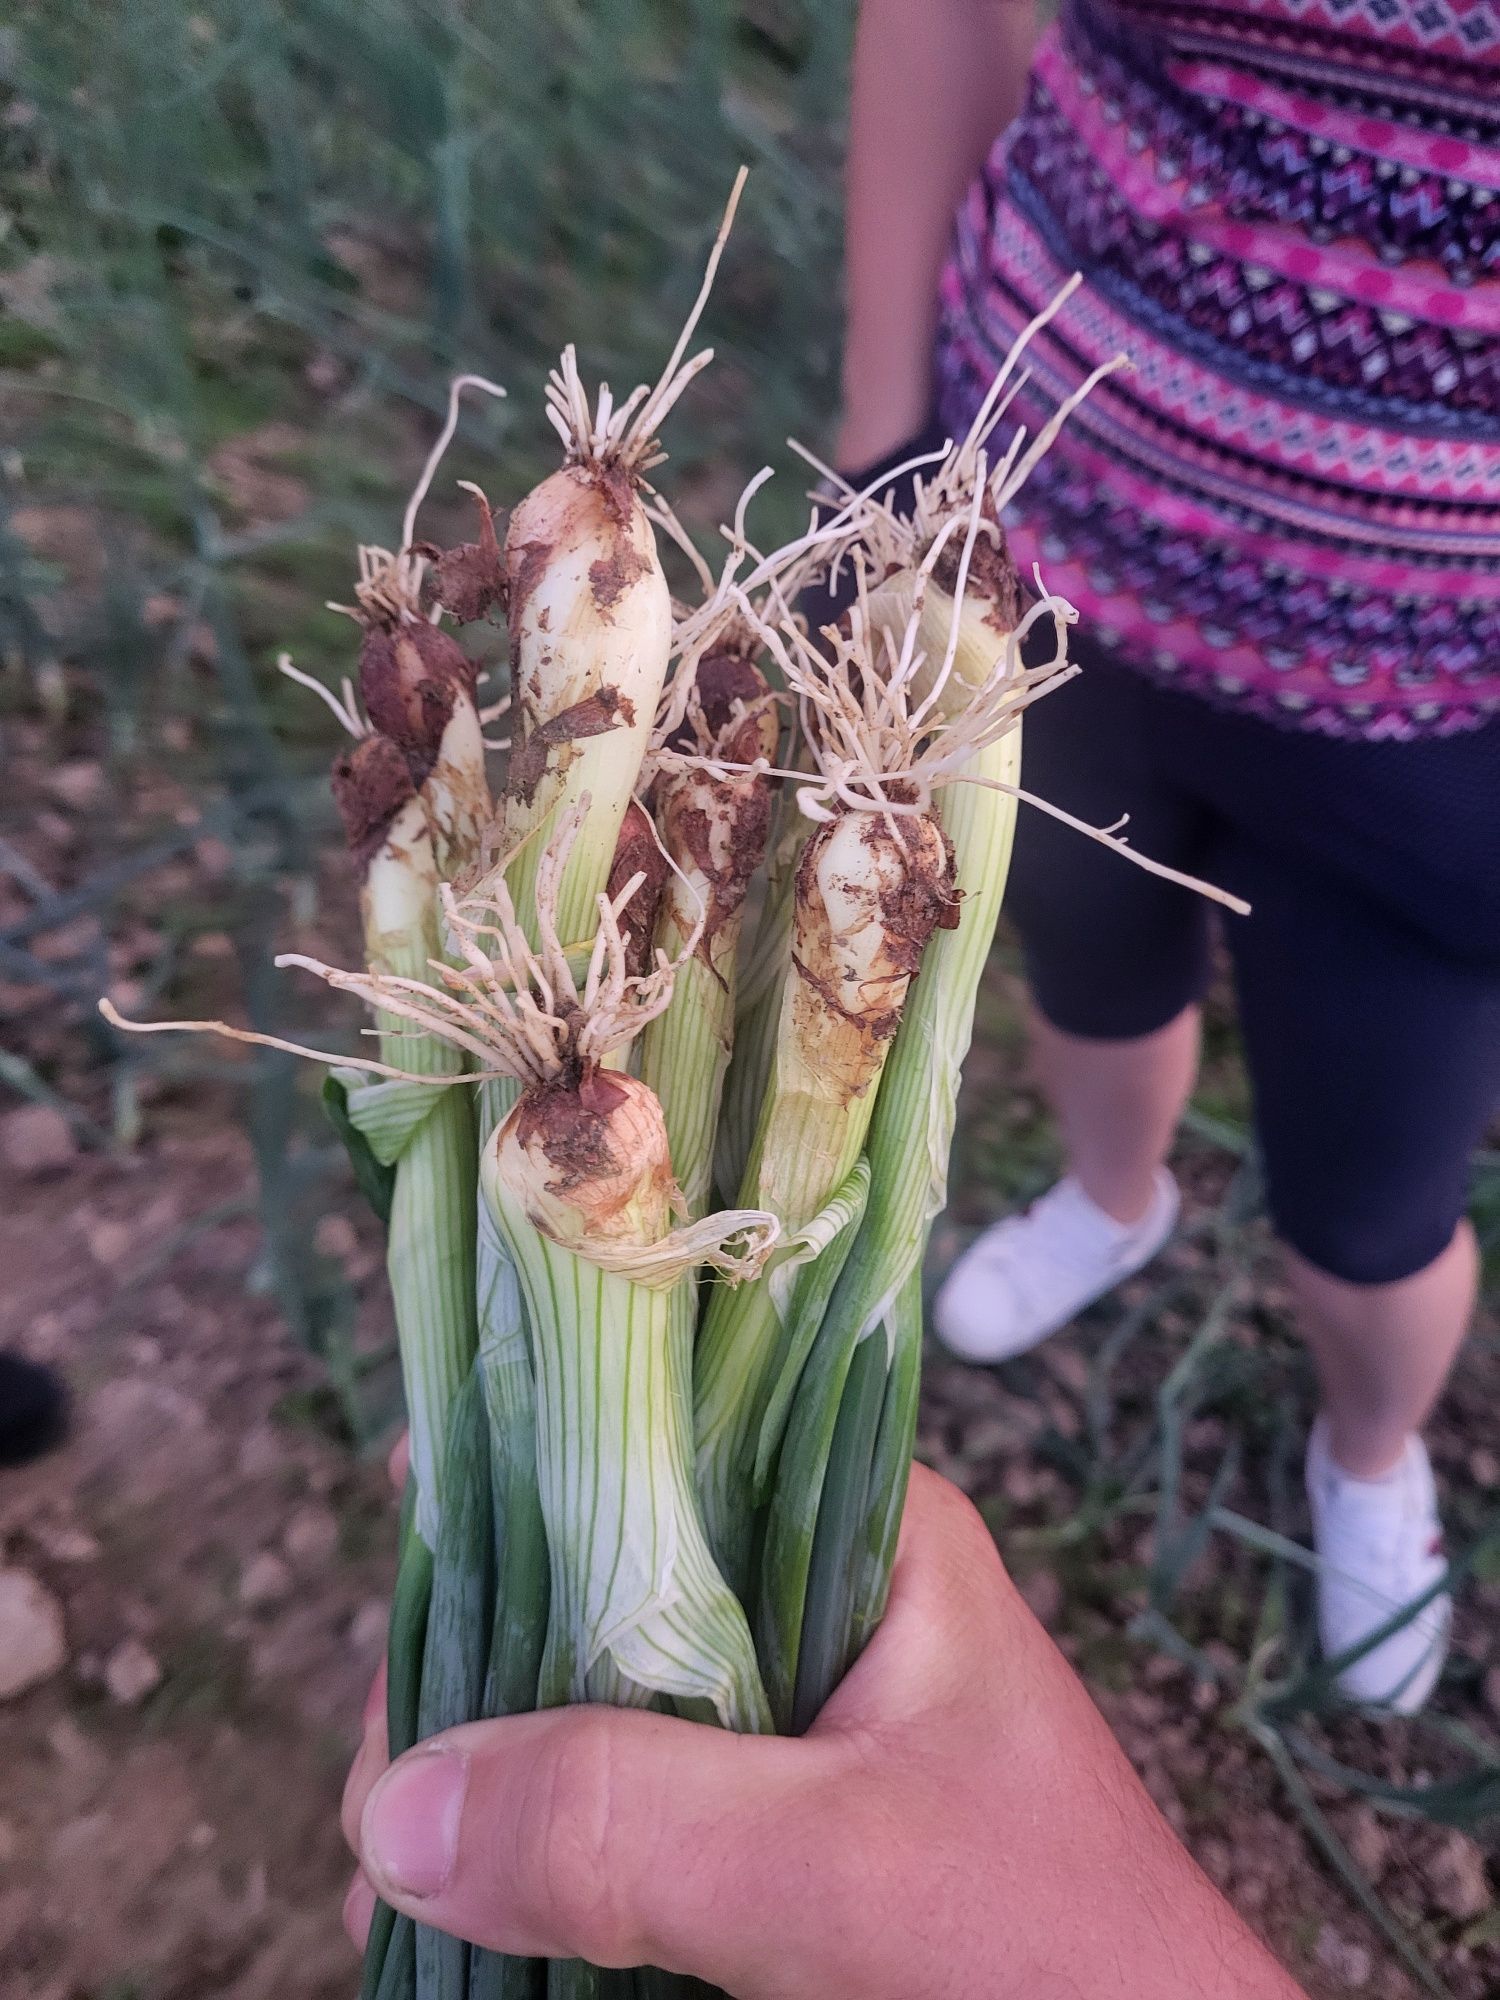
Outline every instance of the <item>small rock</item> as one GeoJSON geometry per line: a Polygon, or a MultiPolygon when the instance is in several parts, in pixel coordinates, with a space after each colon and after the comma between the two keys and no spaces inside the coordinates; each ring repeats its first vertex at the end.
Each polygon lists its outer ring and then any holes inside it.
{"type": "Polygon", "coordinates": [[[336,355],[326,351],[321,351],[310,358],[303,367],[304,378],[312,389],[319,395],[331,395],[339,388],[345,378],[345,363],[336,355]]]}
{"type": "Polygon", "coordinates": [[[27,1177],[37,1177],[66,1168],[75,1157],[76,1147],[73,1134],[66,1118],[53,1105],[27,1104],[7,1112],[0,1119],[0,1160],[15,1173],[27,1177]]]}
{"type": "Polygon", "coordinates": [[[92,1782],[106,1767],[106,1760],[96,1744],[89,1739],[70,1715],[62,1715],[50,1726],[46,1734],[47,1745],[56,1759],[83,1780],[92,1782]]]}
{"type": "Polygon", "coordinates": [[[109,1851],[112,1816],[108,1810],[99,1810],[69,1820],[56,1830],[48,1844],[50,1865],[62,1873],[64,1879],[84,1876],[90,1862],[97,1866],[101,1857],[109,1851]]]}
{"type": "Polygon", "coordinates": [[[1262,1873],[1240,1874],[1235,1878],[1233,1899],[1237,1908],[1244,1914],[1253,1916],[1264,1910],[1270,1899],[1271,1884],[1262,1873]]]}
{"type": "Polygon", "coordinates": [[[49,1521],[42,1519],[30,1524],[29,1533],[31,1538],[48,1558],[58,1563],[71,1564],[95,1561],[101,1554],[100,1545],[92,1535],[74,1524],[49,1521]]]}
{"type": "Polygon", "coordinates": [[[1362,1804],[1352,1811],[1344,1829],[1346,1845],[1357,1866],[1371,1883],[1378,1882],[1388,1863],[1390,1846],[1389,1834],[1372,1807],[1362,1804]]]}
{"type": "Polygon", "coordinates": [[[283,1534],[283,1550],[293,1565],[300,1568],[317,1568],[326,1565],[337,1554],[339,1539],[337,1519],[328,1507],[310,1503],[297,1507],[283,1534]]]}
{"type": "Polygon", "coordinates": [[[1165,1653],[1153,1653],[1145,1662],[1141,1670],[1141,1680],[1149,1687],[1159,1689],[1180,1679],[1185,1671],[1183,1664],[1172,1655],[1165,1653]]]}
{"type": "Polygon", "coordinates": [[[1059,1343],[1047,1348],[1046,1359],[1051,1373],[1056,1380],[1076,1395],[1083,1395],[1088,1388],[1089,1372],[1087,1358],[1075,1347],[1059,1343]]]}
{"type": "Polygon", "coordinates": [[[357,1652],[371,1655],[384,1648],[388,1636],[389,1608],[386,1602],[376,1599],[364,1603],[352,1617],[348,1634],[351,1647],[357,1652]]]}
{"type": "Polygon", "coordinates": [[[238,1592],[240,1602],[248,1608],[264,1608],[279,1602],[288,1595],[292,1587],[292,1578],[286,1563],[271,1551],[264,1551],[250,1560],[241,1573],[238,1592]]]}
{"type": "Polygon", "coordinates": [[[1046,1569],[1039,1569],[1027,1578],[1020,1586],[1022,1596],[1039,1622],[1050,1630],[1055,1623],[1062,1608],[1063,1594],[1061,1585],[1055,1573],[1046,1569]]]}
{"type": "Polygon", "coordinates": [[[57,1365],[67,1360],[70,1350],[70,1338],[68,1320],[60,1312],[48,1310],[37,1314],[30,1325],[26,1347],[27,1357],[39,1363],[57,1365]]]}
{"type": "Polygon", "coordinates": [[[1234,1858],[1232,1849],[1227,1841],[1218,1837],[1209,1837],[1199,1842],[1196,1849],[1196,1857],[1204,1871],[1222,1889],[1227,1889],[1233,1872],[1234,1858]]]}
{"type": "Polygon", "coordinates": [[[1476,1485],[1486,1488],[1500,1487],[1500,1454],[1486,1447],[1476,1447],[1469,1453],[1469,1472],[1476,1485]]]}
{"type": "Polygon", "coordinates": [[[967,1424],[964,1431],[964,1451],[974,1460],[1004,1458],[1022,1448],[1024,1441],[1024,1426],[1019,1422],[1001,1415],[987,1414],[967,1424]]]}
{"type": "Polygon", "coordinates": [[[241,1477],[247,1480],[257,1479],[280,1469],[286,1456],[285,1449],[274,1428],[268,1423],[261,1423],[246,1434],[238,1456],[238,1470],[241,1477]]]}
{"type": "Polygon", "coordinates": [[[223,840],[215,836],[206,836],[196,843],[194,851],[195,857],[201,869],[215,879],[225,878],[232,872],[234,865],[234,852],[223,840]]]}
{"type": "Polygon", "coordinates": [[[1143,1782],[1148,1793],[1164,1818],[1181,1839],[1187,1840],[1187,1816],[1182,1802],[1164,1766],[1153,1760],[1147,1762],[1141,1772],[1143,1782]]]}
{"type": "Polygon", "coordinates": [[[1191,1696],[1193,1708],[1200,1714],[1210,1714],[1219,1707],[1223,1699],[1223,1690],[1219,1682],[1206,1676],[1194,1680],[1191,1696]]]}
{"type": "Polygon", "coordinates": [[[323,1215],[315,1231],[315,1246],[321,1253],[344,1261],[358,1250],[358,1237],[352,1222],[346,1215],[334,1212],[323,1215]]]}
{"type": "Polygon", "coordinates": [[[205,1821],[197,1823],[191,1830],[188,1837],[188,1846],[194,1853],[201,1853],[211,1846],[217,1837],[216,1828],[210,1823],[205,1821]]]}
{"type": "Polygon", "coordinates": [[[1123,1710],[1130,1720],[1146,1730],[1149,1739],[1156,1739],[1164,1721],[1164,1706],[1160,1698],[1145,1686],[1137,1685],[1127,1689],[1121,1697],[1123,1710]]]}
{"type": "Polygon", "coordinates": [[[1033,1465],[1017,1460],[1005,1469],[1001,1482],[1002,1489],[1006,1497],[1019,1505],[1026,1505],[1038,1498],[1046,1483],[1043,1476],[1033,1465]]]}
{"type": "Polygon", "coordinates": [[[113,1270],[129,1255],[136,1242],[135,1231],[126,1222],[104,1217],[85,1217],[82,1224],[89,1251],[95,1260],[107,1270],[113,1270]]]}
{"type": "Polygon", "coordinates": [[[1490,1908],[1492,1900],[1483,1851],[1473,1840],[1458,1830],[1446,1833],[1427,1863],[1425,1870],[1429,1885],[1440,1908],[1459,1920],[1471,1920],[1490,1908]]]}
{"type": "Polygon", "coordinates": [[[1373,1969],[1371,1955],[1367,1948],[1341,1936],[1326,1922],[1320,1929],[1314,1949],[1317,1960],[1343,1990],[1357,1991],[1368,1984],[1373,1969]]]}
{"type": "Polygon", "coordinates": [[[103,771],[99,763],[86,759],[76,759],[60,764],[48,777],[48,790],[64,805],[78,811],[86,810],[96,802],[103,788],[103,771]]]}
{"type": "Polygon", "coordinates": [[[235,948],[233,941],[225,932],[213,931],[202,933],[193,940],[192,953],[197,959],[222,960],[233,957],[235,948]]]}
{"type": "Polygon", "coordinates": [[[32,821],[32,832],[48,847],[54,849],[65,848],[72,843],[74,830],[69,821],[54,810],[43,808],[36,813],[32,821]]]}
{"type": "Polygon", "coordinates": [[[15,1568],[0,1569],[0,1700],[12,1698],[51,1677],[67,1660],[66,1634],[62,1606],[31,1572],[15,1568]]]}
{"type": "Polygon", "coordinates": [[[122,1641],[109,1656],[104,1668],[104,1681],[111,1698],[123,1706],[135,1706],[161,1684],[162,1668],[149,1650],[137,1639],[130,1637],[122,1641]]]}

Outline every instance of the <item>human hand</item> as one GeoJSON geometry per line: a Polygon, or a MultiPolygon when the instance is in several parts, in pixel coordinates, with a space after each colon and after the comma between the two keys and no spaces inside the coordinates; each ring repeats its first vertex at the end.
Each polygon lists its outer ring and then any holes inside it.
{"type": "Polygon", "coordinates": [[[1188,2000],[1295,2000],[1296,1990],[1202,1876],[1156,1812],[1083,1688],[1010,1583],[976,1511],[946,1482],[916,1467],[886,1621],[804,1739],[746,1738],[654,1714],[583,1706],[451,1729],[384,1770],[383,1704],[374,1698],[345,1799],[345,1829],[363,1864],[346,1913],[357,1940],[367,1928],[375,1891],[414,1917],[504,1952],[689,1972],[747,2000],[1052,2000],[1188,2000]]]}

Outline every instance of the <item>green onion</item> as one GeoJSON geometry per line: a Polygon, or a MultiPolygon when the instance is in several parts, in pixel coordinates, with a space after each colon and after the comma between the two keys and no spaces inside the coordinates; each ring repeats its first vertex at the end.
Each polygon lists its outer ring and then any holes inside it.
{"type": "MultiPolygon", "coordinates": [[[[655,783],[655,809],[663,848],[672,865],[657,931],[658,946],[678,965],[671,1003],[642,1035],[640,1074],[656,1093],[664,1112],[674,1172],[689,1216],[701,1216],[710,1205],[715,1128],[734,1032],[737,962],[747,885],[764,858],[771,817],[770,781],[752,768],[718,774],[697,764],[683,770],[663,769],[655,783]]],[[[746,768],[775,756],[779,727],[765,679],[751,661],[732,654],[707,654],[694,668],[694,698],[686,721],[673,740],[678,753],[746,768]]]]}
{"type": "MultiPolygon", "coordinates": [[[[471,1367],[476,1344],[475,1261],[476,1139],[471,1101],[463,1088],[432,1089],[426,1080],[458,1076],[464,1070],[463,1054],[430,1035],[410,1035],[401,1019],[386,1015],[380,1020],[382,1059],[407,1074],[404,1079],[346,1081],[346,1112],[380,1161],[394,1166],[386,1264],[395,1305],[411,1439],[411,1465],[418,1492],[418,1530],[434,1546],[442,1494],[442,1460],[449,1406],[471,1367]]],[[[437,870],[425,811],[412,789],[406,762],[387,737],[366,736],[340,764],[334,781],[353,852],[365,870],[362,902],[367,958],[374,975],[423,980],[440,954],[437,870]]]]}
{"type": "MultiPolygon", "coordinates": [[[[418,1712],[418,1740],[480,1716],[494,1589],[494,1530],[489,1473],[489,1451],[484,1396],[477,1372],[472,1372],[452,1401],[444,1466],[449,1499],[443,1511],[433,1572],[418,1712]]],[[[468,2000],[469,1947],[464,1941],[420,1924],[415,1939],[416,2000],[468,2000]]]]}

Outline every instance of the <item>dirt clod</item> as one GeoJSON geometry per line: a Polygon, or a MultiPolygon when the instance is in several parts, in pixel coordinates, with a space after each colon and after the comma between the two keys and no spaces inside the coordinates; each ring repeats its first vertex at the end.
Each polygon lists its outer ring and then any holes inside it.
{"type": "Polygon", "coordinates": [[[473,698],[475,669],[451,634],[421,619],[397,623],[374,622],[367,630],[360,650],[360,690],[372,726],[403,752],[414,787],[423,785],[437,758],[444,732],[459,698],[473,698]]]}
{"type": "Polygon", "coordinates": [[[72,1130],[62,1113],[50,1105],[27,1104],[5,1113],[0,1119],[0,1161],[12,1172],[29,1177],[49,1174],[65,1168],[75,1156],[76,1148],[72,1130]]]}
{"type": "Polygon", "coordinates": [[[630,976],[641,977],[650,969],[659,910],[670,875],[669,863],[647,812],[632,799],[622,823],[607,883],[607,893],[612,901],[620,895],[631,878],[639,872],[644,878],[620,914],[621,929],[627,934],[626,961],[630,976]]]}
{"type": "Polygon", "coordinates": [[[611,616],[614,607],[627,590],[650,568],[649,558],[622,540],[609,556],[598,559],[589,568],[590,588],[596,607],[607,618],[611,616]]]}
{"type": "Polygon", "coordinates": [[[1345,1938],[1331,1924],[1324,1924],[1320,1929],[1315,1947],[1315,1954],[1319,1963],[1342,1988],[1354,1993],[1368,1987],[1373,1967],[1372,1955],[1366,1947],[1345,1938]]]}
{"type": "Polygon", "coordinates": [[[433,560],[430,586],[432,598],[460,624],[474,623],[505,603],[506,587],[503,556],[496,536],[493,514],[486,497],[476,491],[473,496],[480,518],[477,540],[445,550],[424,550],[433,560]]]}
{"type": "Polygon", "coordinates": [[[612,687],[606,687],[531,728],[522,739],[519,733],[513,743],[505,785],[509,795],[530,805],[547,767],[549,753],[562,745],[605,733],[622,721],[628,724],[634,720],[631,705],[612,687]]]}
{"type": "MultiPolygon", "coordinates": [[[[989,532],[981,532],[974,541],[965,587],[966,601],[985,604],[985,622],[1000,632],[1012,632],[1020,617],[1021,582],[1003,528],[990,507],[983,509],[983,517],[989,532]]],[[[963,535],[953,535],[943,547],[933,571],[934,582],[951,595],[956,588],[964,543],[963,535]]]]}
{"type": "Polygon", "coordinates": [[[414,795],[415,789],[408,763],[398,746],[384,735],[369,735],[336,761],[332,774],[332,788],[351,855],[357,867],[364,870],[382,843],[396,814],[414,795]]]}
{"type": "Polygon", "coordinates": [[[111,1653],[103,1668],[104,1684],[112,1699],[123,1707],[135,1706],[160,1685],[163,1677],[162,1669],[155,1657],[136,1637],[126,1637],[111,1653]]]}
{"type": "Polygon", "coordinates": [[[1482,1849],[1464,1833],[1454,1829],[1447,1832],[1427,1862],[1425,1871],[1435,1899],[1441,1909],[1459,1920],[1471,1920],[1489,1909],[1493,1898],[1482,1849]]]}
{"type": "Polygon", "coordinates": [[[297,1569],[316,1569],[330,1562],[337,1553],[339,1542],[338,1522],[330,1508],[316,1503],[305,1503],[294,1512],[283,1533],[282,1546],[287,1560],[297,1569]]]}
{"type": "Polygon", "coordinates": [[[68,1656],[63,1610],[57,1599],[31,1572],[17,1568],[0,1569],[0,1700],[11,1700],[47,1680],[62,1667],[68,1656]]]}
{"type": "Polygon", "coordinates": [[[239,1602],[249,1609],[263,1609],[281,1602],[289,1595],[293,1587],[293,1580],[286,1563],[271,1551],[263,1551],[252,1558],[241,1573],[238,1589],[239,1602]]]}

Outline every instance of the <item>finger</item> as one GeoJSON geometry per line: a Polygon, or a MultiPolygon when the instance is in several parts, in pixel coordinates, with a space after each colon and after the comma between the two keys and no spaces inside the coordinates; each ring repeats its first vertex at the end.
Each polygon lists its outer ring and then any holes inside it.
{"type": "Polygon", "coordinates": [[[803,1741],[749,1738],[641,1712],[580,1708],[456,1728],[398,1761],[375,1786],[365,1807],[360,1850],[364,1868],[380,1895],[416,1918],[497,1950],[519,1955],[579,1957],[602,1967],[646,1963],[695,1975],[730,1991],[756,1991],[773,1959],[788,1954],[815,1969],[841,1931],[854,1927],[871,1888],[868,1868],[842,1867],[830,1815],[849,1812],[844,1753],[803,1741]]]}
{"type": "Polygon", "coordinates": [[[395,1490],[400,1493],[405,1485],[409,1463],[409,1431],[403,1431],[392,1447],[387,1460],[388,1475],[395,1490]]]}
{"type": "Polygon", "coordinates": [[[353,1852],[358,1856],[360,1824],[366,1800],[373,1786],[389,1763],[387,1728],[384,1694],[384,1670],[376,1678],[366,1703],[363,1735],[346,1780],[341,1807],[341,1823],[345,1838],[353,1852]]]}
{"type": "Polygon", "coordinates": [[[374,1890],[362,1870],[356,1870],[346,1895],[342,1916],[343,1926],[357,1952],[362,1954],[365,1949],[377,1899],[374,1890]]]}
{"type": "Polygon", "coordinates": [[[362,1726],[367,1732],[378,1722],[384,1727],[387,1709],[388,1664],[383,1659],[378,1666],[371,1682],[362,1713],[362,1726]]]}

